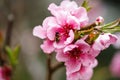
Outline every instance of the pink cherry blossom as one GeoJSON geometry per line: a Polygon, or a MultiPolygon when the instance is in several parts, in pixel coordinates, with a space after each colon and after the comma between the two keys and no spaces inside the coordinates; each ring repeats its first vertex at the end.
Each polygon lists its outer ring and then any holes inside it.
{"type": "Polygon", "coordinates": [[[83,78],[84,77],[81,77],[84,76],[86,76],[82,74],[90,74],[87,76],[91,76],[92,74],[91,75],[92,70],[93,66],[90,65],[93,65],[96,59],[90,55],[88,54],[90,49],[90,45],[85,42],[85,41],[81,39],[79,40],[74,44],[72,44],[67,46],[62,50],[57,50],[57,53],[56,58],[58,61],[65,62],[66,69],[66,73],[68,78],[67,80],[72,80],[72,79],[76,80],[83,78]],[[91,72],[89,73],[90,72],[85,72],[87,71],[82,69],[87,67],[91,68],[90,70],[91,72]],[[76,77],[76,79],[75,78],[75,77],[71,79],[69,77],[73,77],[69,75],[71,75],[75,76],[79,75],[80,76],[79,77],[76,77]],[[81,76],[80,77],[81,74],[83,76],[81,76]],[[74,75],[75,74],[77,75],[74,75]]]}
{"type": "Polygon", "coordinates": [[[97,63],[97,60],[96,60],[93,62],[94,63],[88,66],[81,66],[81,68],[77,71],[68,75],[67,76],[67,80],[91,80],[91,78],[93,74],[93,68],[96,67],[97,63]]]}
{"type": "Polygon", "coordinates": [[[118,77],[120,77],[120,52],[117,52],[114,56],[111,63],[110,68],[110,70],[113,76],[118,77]]]}
{"type": "Polygon", "coordinates": [[[73,1],[65,0],[61,2],[60,6],[58,6],[53,3],[49,5],[48,9],[51,13],[54,16],[47,17],[43,22],[42,26],[36,26],[33,30],[33,35],[42,39],[45,39],[45,41],[51,42],[50,45],[46,42],[43,43],[41,47],[42,47],[42,50],[46,53],[50,53],[54,51],[55,49],[59,49],[63,48],[73,42],[74,38],[74,31],[76,30],[80,30],[80,28],[86,25],[87,23],[88,25],[88,18],[86,9],[82,7],[78,7],[78,5],[73,1]],[[45,46],[51,46],[51,47],[47,52],[46,50],[45,46]]]}
{"type": "Polygon", "coordinates": [[[96,57],[100,52],[100,51],[105,49],[109,47],[110,45],[115,43],[117,41],[117,37],[115,35],[108,33],[103,33],[105,34],[100,34],[99,36],[95,41],[91,47],[90,52],[92,55],[96,57]]]}

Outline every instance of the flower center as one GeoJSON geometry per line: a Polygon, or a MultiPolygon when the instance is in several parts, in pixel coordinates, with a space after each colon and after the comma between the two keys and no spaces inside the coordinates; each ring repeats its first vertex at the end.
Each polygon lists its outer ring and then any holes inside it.
{"type": "Polygon", "coordinates": [[[79,55],[83,52],[78,48],[74,48],[73,50],[69,51],[68,52],[71,58],[73,58],[77,59],[81,56],[79,55]]]}
{"type": "Polygon", "coordinates": [[[61,40],[66,40],[67,37],[69,37],[69,31],[72,30],[73,30],[71,25],[65,24],[67,25],[62,26],[64,27],[59,30],[59,31],[55,33],[55,41],[58,42],[61,40]]]}

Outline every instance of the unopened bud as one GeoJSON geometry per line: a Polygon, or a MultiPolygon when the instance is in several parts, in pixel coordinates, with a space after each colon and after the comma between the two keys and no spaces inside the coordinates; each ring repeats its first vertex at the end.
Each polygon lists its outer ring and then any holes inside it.
{"type": "Polygon", "coordinates": [[[95,23],[98,25],[102,24],[104,21],[103,17],[99,16],[98,18],[97,16],[95,23]]]}

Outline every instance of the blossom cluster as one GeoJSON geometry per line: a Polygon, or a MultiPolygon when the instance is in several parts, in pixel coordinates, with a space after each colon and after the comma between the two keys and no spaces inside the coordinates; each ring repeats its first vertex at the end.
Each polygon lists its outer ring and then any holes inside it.
{"type": "Polygon", "coordinates": [[[109,47],[109,45],[115,43],[117,39],[116,36],[110,33],[104,33],[100,31],[99,30],[98,28],[100,24],[104,21],[102,17],[98,17],[95,22],[94,24],[96,24],[88,27],[87,26],[89,23],[89,19],[88,17],[86,8],[85,8],[81,6],[79,7],[74,1],[64,0],[64,2],[63,0],[59,6],[58,6],[53,3],[49,5],[48,10],[51,12],[52,16],[46,18],[43,22],[42,27],[41,25],[37,26],[33,29],[33,35],[42,39],[44,39],[44,41],[42,45],[40,46],[44,53],[49,54],[51,54],[54,50],[56,53],[56,59],[60,62],[64,62],[66,67],[66,70],[67,80],[90,80],[92,76],[93,72],[93,69],[98,63],[96,59],[96,57],[101,51],[102,50],[109,47]]]}

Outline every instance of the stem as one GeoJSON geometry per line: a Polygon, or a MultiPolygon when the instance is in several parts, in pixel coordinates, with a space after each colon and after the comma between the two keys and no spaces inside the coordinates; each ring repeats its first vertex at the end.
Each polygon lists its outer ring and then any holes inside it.
{"type": "Polygon", "coordinates": [[[80,31],[85,30],[87,30],[97,26],[96,22],[94,22],[92,23],[87,25],[80,29],[80,31]]]}
{"type": "Polygon", "coordinates": [[[64,66],[64,64],[62,63],[58,63],[60,64],[57,64],[53,67],[52,72],[53,73],[60,68],[64,66]]]}
{"type": "Polygon", "coordinates": [[[3,47],[8,46],[10,46],[12,33],[13,27],[14,18],[12,14],[8,15],[8,24],[6,32],[5,42],[3,47]]]}
{"type": "Polygon", "coordinates": [[[51,61],[51,55],[48,55],[47,58],[47,67],[48,71],[47,76],[47,80],[52,80],[52,74],[51,61]]]}
{"type": "Polygon", "coordinates": [[[52,76],[55,71],[64,66],[64,65],[65,64],[61,63],[56,64],[53,68],[51,64],[52,62],[51,57],[53,56],[51,55],[47,55],[47,69],[48,71],[47,76],[47,80],[52,80],[52,76]]]}

